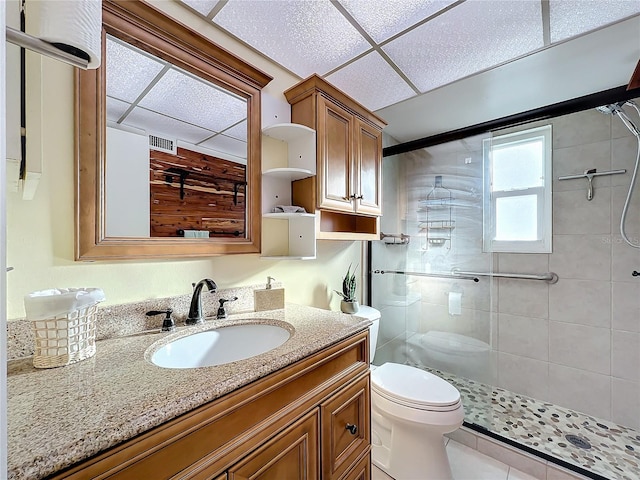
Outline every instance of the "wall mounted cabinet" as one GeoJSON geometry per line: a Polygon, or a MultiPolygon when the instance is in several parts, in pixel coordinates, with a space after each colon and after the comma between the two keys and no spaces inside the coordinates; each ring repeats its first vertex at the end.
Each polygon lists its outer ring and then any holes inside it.
{"type": "Polygon", "coordinates": [[[318,210],[317,231],[318,238],[353,239],[377,239],[379,234],[379,218],[381,214],[382,130],[386,125],[383,120],[316,75],[313,75],[284,93],[292,108],[291,120],[317,130],[317,176],[312,180],[305,179],[304,183],[294,188],[293,202],[318,210]]]}
{"type": "Polygon", "coordinates": [[[263,129],[262,147],[263,151],[262,202],[262,257],[285,259],[314,259],[316,255],[315,216],[313,209],[305,213],[274,210],[290,210],[286,207],[293,207],[291,189],[292,182],[314,176],[316,172],[316,131],[303,125],[287,123],[274,125],[263,129]]]}

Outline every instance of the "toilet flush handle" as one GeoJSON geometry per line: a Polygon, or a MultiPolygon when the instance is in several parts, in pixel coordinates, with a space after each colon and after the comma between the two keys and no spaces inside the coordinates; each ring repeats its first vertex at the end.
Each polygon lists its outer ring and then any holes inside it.
{"type": "Polygon", "coordinates": [[[352,435],[356,435],[358,430],[358,429],[357,425],[348,423],[346,425],[346,430],[348,430],[352,435]]]}

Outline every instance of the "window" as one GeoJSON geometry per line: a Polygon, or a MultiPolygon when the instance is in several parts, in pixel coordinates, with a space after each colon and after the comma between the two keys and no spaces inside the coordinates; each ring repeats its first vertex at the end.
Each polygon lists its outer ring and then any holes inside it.
{"type": "Polygon", "coordinates": [[[518,132],[493,137],[483,141],[484,175],[484,250],[494,252],[539,253],[550,253],[552,236],[551,159],[552,144],[551,139],[551,124],[518,132]]]}

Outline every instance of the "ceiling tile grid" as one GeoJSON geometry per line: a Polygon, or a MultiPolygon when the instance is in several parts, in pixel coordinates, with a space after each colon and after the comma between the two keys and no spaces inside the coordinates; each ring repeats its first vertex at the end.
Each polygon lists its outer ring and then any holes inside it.
{"type": "Polygon", "coordinates": [[[135,107],[122,123],[124,125],[144,130],[149,134],[153,134],[172,139],[179,139],[189,143],[196,144],[211,136],[213,132],[175,119],[140,107],[135,107]]]}
{"type": "Polygon", "coordinates": [[[324,77],[374,111],[419,94],[412,87],[423,93],[546,48],[543,29],[547,28],[552,44],[562,41],[640,13],[640,0],[548,0],[549,9],[542,9],[543,0],[182,0],[183,4],[204,17],[211,18],[212,23],[303,79],[314,72],[324,77]],[[402,72],[411,85],[404,80],[397,70],[402,72]]]}
{"type": "Polygon", "coordinates": [[[107,95],[124,101],[131,102],[135,101],[148,85],[164,67],[163,63],[157,61],[135,49],[126,46],[111,37],[107,37],[106,46],[106,77],[107,95]]]}
{"type": "Polygon", "coordinates": [[[198,79],[172,68],[160,79],[140,101],[139,105],[153,111],[167,115],[179,120],[206,128],[215,132],[219,132],[245,118],[247,109],[246,102],[221,91],[198,79]]]}
{"type": "Polygon", "coordinates": [[[150,134],[161,135],[195,145],[206,142],[223,132],[222,137],[214,142],[219,152],[241,159],[246,154],[247,114],[246,100],[186,72],[108,35],[106,47],[107,82],[106,115],[108,122],[142,130],[150,134]]]}
{"type": "Polygon", "coordinates": [[[324,74],[371,48],[371,46],[349,21],[327,0],[320,1],[316,0],[290,1],[275,0],[230,0],[213,19],[214,23],[301,77],[306,77],[317,72],[324,74]]]}
{"type": "Polygon", "coordinates": [[[375,110],[414,96],[415,92],[378,52],[372,52],[331,74],[326,77],[329,82],[350,95],[357,101],[371,110],[375,110]]]}
{"type": "Polygon", "coordinates": [[[543,46],[541,9],[539,0],[506,0],[498,2],[477,0],[468,0],[427,23],[397,38],[382,48],[387,54],[421,91],[425,92],[525,54],[543,46]]]}
{"type": "Polygon", "coordinates": [[[340,0],[340,2],[353,17],[373,39],[376,43],[380,43],[433,15],[455,2],[454,0],[340,0]]]}

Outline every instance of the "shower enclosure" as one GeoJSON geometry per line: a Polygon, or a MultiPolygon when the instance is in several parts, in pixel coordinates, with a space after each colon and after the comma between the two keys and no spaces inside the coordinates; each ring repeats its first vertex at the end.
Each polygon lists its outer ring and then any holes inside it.
{"type": "MultiPolygon", "coordinates": [[[[640,242],[640,188],[628,193],[637,155],[638,140],[619,118],[592,109],[383,158],[383,193],[382,240],[370,243],[371,305],[382,312],[375,364],[392,361],[414,365],[438,374],[460,389],[465,407],[465,425],[500,438],[597,478],[640,478],[640,251],[626,244],[619,229],[623,207],[626,215],[626,234],[633,243],[640,242]],[[488,165],[487,149],[510,135],[547,127],[552,170],[532,170],[525,185],[508,176],[499,179],[488,165]],[[522,196],[514,200],[514,192],[538,189],[537,178],[546,178],[551,209],[547,226],[550,245],[521,251],[489,247],[488,233],[509,240],[513,231],[526,237],[528,211],[543,211],[543,203],[522,196]],[[587,178],[559,182],[559,177],[594,172],[625,170],[624,174],[592,177],[592,200],[587,200],[587,178]],[[507,198],[502,207],[493,205],[485,192],[493,190],[491,196],[507,198]]],[[[512,169],[521,178],[523,168],[530,169],[530,160],[512,169]]]]}
{"type": "MultiPolygon", "coordinates": [[[[383,159],[383,216],[381,220],[382,241],[372,243],[372,306],[380,310],[382,317],[375,361],[379,364],[389,361],[406,363],[439,372],[441,376],[454,375],[490,385],[495,384],[495,368],[491,359],[492,316],[491,291],[494,281],[474,274],[493,272],[493,254],[483,252],[483,142],[490,136],[484,135],[383,159]]],[[[467,413],[472,412],[480,425],[486,426],[491,413],[489,395],[485,392],[476,392],[473,408],[469,402],[465,405],[467,413]]]]}

